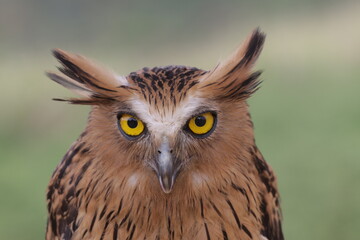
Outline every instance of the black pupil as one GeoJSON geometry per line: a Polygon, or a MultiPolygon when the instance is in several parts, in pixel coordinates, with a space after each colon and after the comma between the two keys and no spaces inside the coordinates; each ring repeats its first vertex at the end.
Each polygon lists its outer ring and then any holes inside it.
{"type": "Polygon", "coordinates": [[[137,120],[133,118],[129,118],[127,122],[128,126],[131,128],[136,128],[138,125],[138,121],[137,120]]]}
{"type": "Polygon", "coordinates": [[[203,116],[197,116],[195,119],[195,124],[199,127],[201,127],[205,125],[206,123],[206,118],[203,116]]]}

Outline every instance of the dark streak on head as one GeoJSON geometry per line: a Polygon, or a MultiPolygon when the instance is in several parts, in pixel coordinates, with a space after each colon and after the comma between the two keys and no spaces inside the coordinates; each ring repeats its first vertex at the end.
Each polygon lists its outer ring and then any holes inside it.
{"type": "Polygon", "coordinates": [[[115,92],[117,91],[113,90],[102,87],[94,82],[98,82],[98,80],[74,64],[58,51],[54,50],[53,54],[59,61],[64,67],[65,68],[59,68],[60,71],[69,77],[79,82],[80,83],[86,83],[98,89],[110,92],[115,92]]]}
{"type": "Polygon", "coordinates": [[[177,105],[178,102],[185,98],[186,92],[196,85],[198,83],[197,78],[207,72],[196,68],[181,66],[166,66],[164,67],[146,68],[139,71],[130,73],[128,77],[138,88],[141,92],[144,99],[150,102],[150,95],[155,99],[151,101],[152,103],[166,105],[170,103],[177,105]]]}
{"type": "Polygon", "coordinates": [[[237,65],[236,65],[229,71],[227,75],[230,75],[237,70],[246,66],[251,62],[255,61],[262,49],[263,45],[265,41],[265,34],[259,31],[261,30],[257,29],[256,29],[252,35],[248,44],[247,47],[244,57],[239,61],[237,65]]]}
{"type": "Polygon", "coordinates": [[[259,78],[262,72],[261,71],[257,71],[253,73],[248,77],[248,78],[241,82],[241,84],[236,84],[236,79],[231,82],[225,86],[220,88],[222,93],[223,94],[216,96],[216,100],[232,101],[236,101],[248,98],[249,97],[257,91],[261,82],[259,78]]]}

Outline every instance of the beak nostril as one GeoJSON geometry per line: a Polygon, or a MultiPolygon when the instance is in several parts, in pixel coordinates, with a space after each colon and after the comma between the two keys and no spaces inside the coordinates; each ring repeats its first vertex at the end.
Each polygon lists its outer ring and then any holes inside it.
{"type": "Polygon", "coordinates": [[[158,152],[160,155],[162,153],[159,149],[158,152]]]}

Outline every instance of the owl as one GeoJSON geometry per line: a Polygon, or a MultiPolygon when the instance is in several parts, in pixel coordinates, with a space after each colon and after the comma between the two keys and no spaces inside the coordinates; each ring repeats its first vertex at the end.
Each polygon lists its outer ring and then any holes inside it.
{"type": "Polygon", "coordinates": [[[281,215],[276,178],[271,168],[265,161],[255,143],[252,123],[247,100],[259,87],[261,72],[251,70],[262,49],[265,35],[257,28],[231,57],[215,66],[212,70],[206,71],[194,67],[176,66],[145,68],[125,76],[118,75],[81,56],[56,49],[53,54],[61,64],[60,73],[47,72],[49,78],[79,95],[79,98],[57,99],[75,104],[90,105],[91,109],[86,128],[70,148],[52,175],[47,191],[48,217],[46,239],[78,239],[177,240],[256,239],[282,240],[281,215]]]}

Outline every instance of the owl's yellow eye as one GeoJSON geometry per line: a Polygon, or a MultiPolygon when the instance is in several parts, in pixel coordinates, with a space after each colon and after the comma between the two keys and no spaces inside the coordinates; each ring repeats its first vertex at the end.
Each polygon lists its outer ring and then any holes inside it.
{"type": "Polygon", "coordinates": [[[215,122],[215,118],[214,114],[210,112],[206,112],[196,116],[190,119],[188,123],[188,127],[190,130],[190,131],[196,135],[202,136],[208,133],[213,129],[215,122]]]}
{"type": "Polygon", "coordinates": [[[143,133],[143,132],[145,128],[143,122],[134,116],[133,116],[129,114],[123,114],[120,116],[119,123],[120,127],[123,133],[130,137],[136,137],[143,133]]]}

